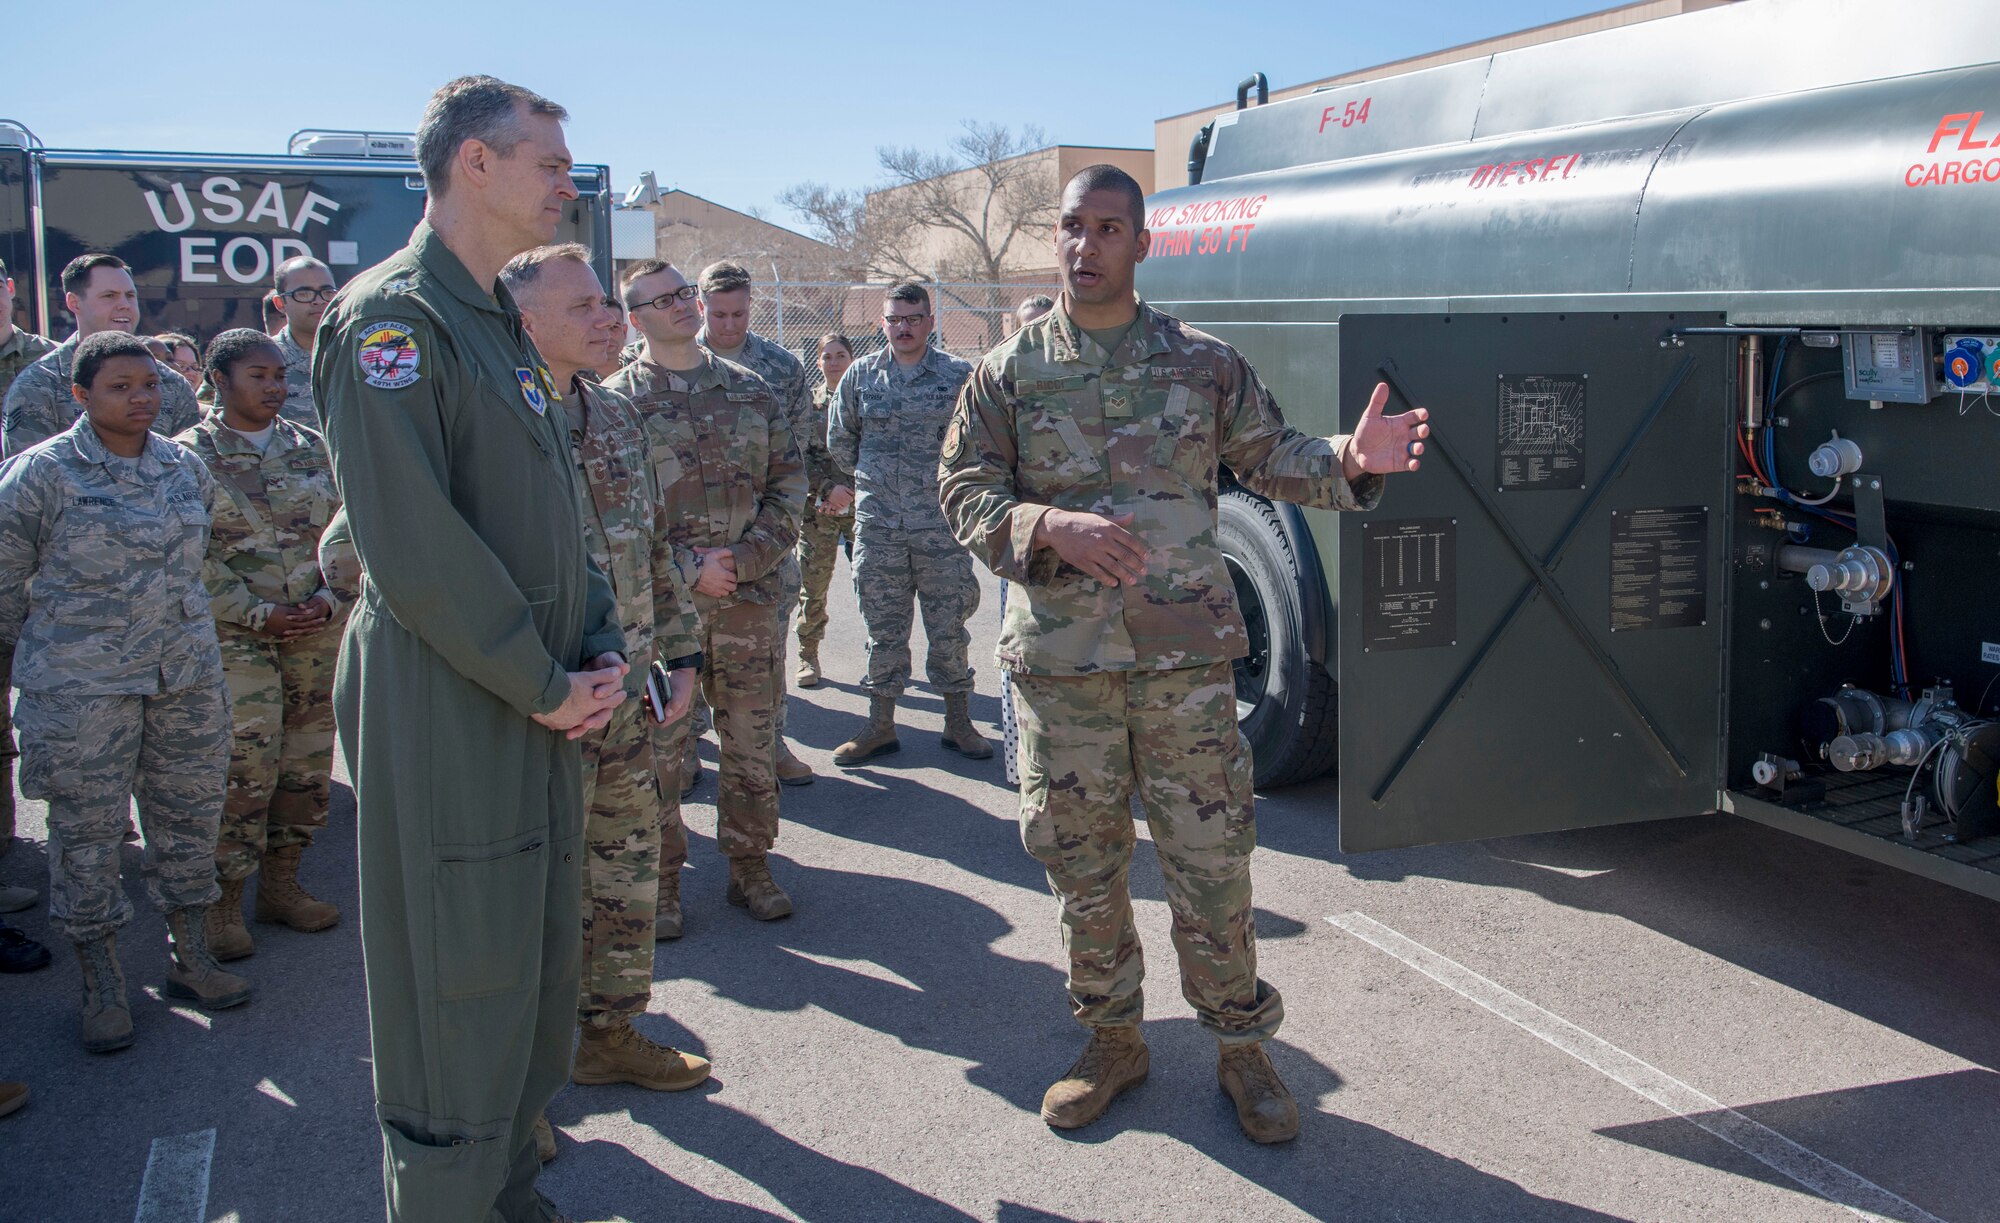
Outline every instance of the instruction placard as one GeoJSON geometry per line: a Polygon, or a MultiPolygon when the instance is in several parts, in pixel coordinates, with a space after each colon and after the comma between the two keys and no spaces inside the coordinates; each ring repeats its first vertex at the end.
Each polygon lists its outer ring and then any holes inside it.
{"type": "Polygon", "coordinates": [[[1700,626],[1707,621],[1708,589],[1708,507],[1689,506],[1652,509],[1613,510],[1610,542],[1611,632],[1623,632],[1700,626]]]}
{"type": "Polygon", "coordinates": [[[1365,647],[1371,651],[1425,648],[1456,645],[1456,520],[1451,518],[1421,518],[1364,522],[1363,634],[1365,647]]]}
{"type": "Polygon", "coordinates": [[[1499,487],[1502,491],[1576,489],[1584,486],[1586,378],[1578,376],[1529,375],[1503,376],[1498,381],[1496,457],[1499,487]]]}

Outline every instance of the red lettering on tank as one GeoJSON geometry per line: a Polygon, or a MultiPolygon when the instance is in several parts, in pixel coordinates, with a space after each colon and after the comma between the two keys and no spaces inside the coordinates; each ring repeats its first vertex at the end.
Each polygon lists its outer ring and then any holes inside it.
{"type": "Polygon", "coordinates": [[[1466,186],[1476,190],[1507,186],[1518,186],[1567,180],[1580,162],[1581,153],[1558,154],[1479,166],[1471,174],[1466,186]]]}
{"type": "Polygon", "coordinates": [[[1344,107],[1329,106],[1324,109],[1320,119],[1318,131],[1323,135],[1331,124],[1344,130],[1367,123],[1373,97],[1358,100],[1349,100],[1344,107]]]}

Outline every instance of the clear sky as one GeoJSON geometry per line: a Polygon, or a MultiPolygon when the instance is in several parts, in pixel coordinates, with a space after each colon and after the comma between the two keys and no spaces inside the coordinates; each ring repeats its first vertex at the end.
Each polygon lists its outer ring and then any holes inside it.
{"type": "Polygon", "coordinates": [[[1261,69],[1276,88],[1611,7],[1617,0],[1210,0],[1114,0],[1106,5],[1034,0],[981,4],[942,0],[883,4],[692,0],[371,4],[225,0],[65,0],[75,14],[90,8],[89,31],[121,49],[122,78],[48,29],[34,52],[11,55],[0,115],[28,125],[49,147],[281,153],[291,132],[306,127],[412,131],[427,94],[449,77],[487,71],[545,93],[571,110],[569,140],[578,160],[609,163],[620,192],[651,168],[662,183],[796,226],[776,197],[803,179],[861,188],[877,182],[875,150],[885,144],[941,149],[963,120],[1039,125],[1052,143],[1150,148],[1153,120],[1224,100],[1240,78],[1261,69]]]}

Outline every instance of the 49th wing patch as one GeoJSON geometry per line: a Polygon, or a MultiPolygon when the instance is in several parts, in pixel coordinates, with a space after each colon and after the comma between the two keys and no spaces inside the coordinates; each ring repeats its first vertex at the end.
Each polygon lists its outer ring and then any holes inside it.
{"type": "Polygon", "coordinates": [[[358,351],[358,360],[366,385],[382,389],[399,389],[415,383],[420,377],[421,352],[410,325],[387,321],[364,325],[364,337],[358,351]]]}

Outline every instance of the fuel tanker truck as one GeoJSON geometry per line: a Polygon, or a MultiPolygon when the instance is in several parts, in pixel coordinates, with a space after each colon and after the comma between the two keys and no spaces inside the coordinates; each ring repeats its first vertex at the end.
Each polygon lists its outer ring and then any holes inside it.
{"type": "Polygon", "coordinates": [[[1240,347],[1298,428],[1324,435],[1349,428],[1378,380],[1393,388],[1392,408],[1427,406],[1436,436],[1419,473],[1394,478],[1375,512],[1339,516],[1266,502],[1225,480],[1219,510],[1224,550],[1254,645],[1237,670],[1239,711],[1265,787],[1339,768],[1341,842],[1354,851],[1729,811],[2000,899],[2000,208],[2000,29],[1986,4],[1948,0],[1750,0],[1729,6],[1255,105],[1261,77],[1192,142],[1188,183],[1149,200],[1145,298],[1240,347]]]}

